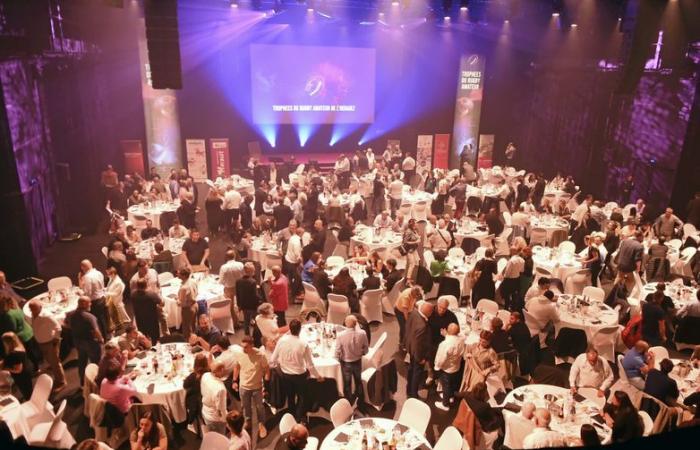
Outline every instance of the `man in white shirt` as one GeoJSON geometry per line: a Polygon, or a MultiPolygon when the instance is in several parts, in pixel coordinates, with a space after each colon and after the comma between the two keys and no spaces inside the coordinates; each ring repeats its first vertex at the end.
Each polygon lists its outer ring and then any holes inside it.
{"type": "Polygon", "coordinates": [[[230,300],[231,317],[237,317],[235,310],[235,304],[236,282],[243,277],[243,273],[244,267],[243,263],[235,260],[235,252],[232,250],[228,250],[225,255],[226,262],[220,267],[219,276],[219,280],[224,288],[224,297],[230,300]]]}
{"type": "Polygon", "coordinates": [[[537,213],[536,212],[536,207],[533,203],[533,201],[532,197],[528,197],[526,200],[519,205],[519,210],[528,215],[537,213]]]}
{"type": "Polygon", "coordinates": [[[522,227],[523,230],[527,230],[530,225],[530,215],[526,212],[524,207],[521,205],[518,211],[512,214],[511,220],[511,224],[513,227],[517,226],[522,227]]]}
{"type": "Polygon", "coordinates": [[[416,171],[416,160],[408,153],[403,160],[401,167],[404,174],[404,179],[410,184],[414,175],[416,171]]]}
{"type": "Polygon", "coordinates": [[[224,434],[226,429],[227,401],[227,391],[223,381],[226,377],[226,372],[223,364],[218,361],[214,361],[211,366],[211,371],[204,374],[201,379],[200,386],[202,401],[202,417],[209,431],[213,431],[224,434]]]}
{"type": "Polygon", "coordinates": [[[137,271],[130,280],[130,288],[131,292],[136,291],[136,285],[139,279],[145,280],[147,284],[146,290],[158,294],[159,290],[158,274],[154,269],[149,267],[148,262],[144,260],[139,260],[137,264],[137,271]]]}
{"type": "Polygon", "coordinates": [[[374,223],[374,227],[379,228],[389,228],[393,227],[394,223],[389,214],[389,211],[383,210],[381,214],[375,217],[374,223]]]}
{"type": "Polygon", "coordinates": [[[390,200],[390,204],[392,215],[396,213],[399,208],[401,204],[403,193],[403,188],[404,184],[399,178],[395,178],[388,186],[390,200]]]}
{"type": "Polygon", "coordinates": [[[461,374],[460,367],[466,349],[464,339],[459,336],[459,325],[454,323],[450,323],[447,328],[445,338],[439,345],[436,352],[434,367],[435,371],[440,373],[439,378],[443,388],[442,401],[436,401],[435,406],[441,410],[448,411],[453,401],[454,394],[458,387],[459,375],[461,374]]]}
{"type": "Polygon", "coordinates": [[[83,291],[85,296],[91,300],[90,312],[96,317],[100,331],[105,339],[109,339],[108,320],[108,311],[106,306],[105,297],[104,275],[101,272],[94,268],[90,260],[86,259],[80,262],[80,271],[78,275],[79,286],[83,291]]]}
{"type": "Polygon", "coordinates": [[[306,402],[308,395],[308,378],[310,372],[321,383],[323,379],[314,366],[309,345],[300,339],[301,323],[298,319],[293,319],[289,325],[289,333],[281,337],[276,346],[271,359],[271,365],[279,367],[282,373],[283,382],[287,389],[287,402],[288,408],[294,415],[297,421],[305,420],[307,407],[306,402]]]}
{"type": "Polygon", "coordinates": [[[291,285],[293,293],[298,290],[301,285],[298,267],[303,264],[302,257],[302,252],[303,248],[302,237],[305,231],[302,227],[297,227],[294,234],[291,235],[287,243],[287,249],[283,261],[283,267],[285,276],[288,278],[290,287],[291,285]]]}
{"type": "Polygon", "coordinates": [[[371,147],[366,150],[366,155],[368,162],[368,167],[370,171],[373,170],[375,162],[375,156],[373,151],[371,147]]]}
{"type": "Polygon", "coordinates": [[[173,219],[173,224],[170,228],[168,234],[171,239],[173,238],[180,239],[185,239],[189,237],[189,231],[185,226],[181,225],[178,218],[173,219]]]}
{"type": "Polygon", "coordinates": [[[342,372],[344,397],[352,404],[356,398],[361,402],[364,400],[361,375],[362,369],[362,357],[368,353],[368,340],[365,331],[357,327],[357,320],[354,315],[350,315],[345,318],[344,324],[346,329],[337,336],[335,348],[335,355],[340,363],[342,372]],[[355,384],[355,390],[353,393],[351,388],[353,380],[355,384]]]}
{"type": "Polygon", "coordinates": [[[510,253],[511,255],[501,275],[503,279],[500,287],[500,291],[504,301],[505,310],[521,310],[520,299],[520,277],[524,269],[525,263],[523,258],[521,257],[517,248],[511,246],[510,253]]]}
{"type": "Polygon", "coordinates": [[[239,218],[240,205],[242,198],[241,194],[232,186],[228,186],[225,194],[223,200],[222,208],[224,211],[224,221],[226,226],[229,227],[233,221],[237,221],[239,218]]]}
{"type": "Polygon", "coordinates": [[[561,434],[550,429],[551,415],[549,411],[539,407],[534,414],[536,428],[523,440],[523,448],[528,449],[558,447],[564,446],[564,441],[561,434]]]}
{"type": "Polygon", "coordinates": [[[571,220],[577,224],[581,222],[585,216],[590,210],[591,205],[593,202],[593,198],[590,194],[586,196],[584,201],[579,205],[577,207],[574,211],[571,216],[571,220]]]}
{"type": "Polygon", "coordinates": [[[547,323],[557,323],[560,319],[556,300],[553,292],[549,290],[546,290],[543,295],[534,297],[527,303],[526,308],[529,313],[544,327],[547,323]]]}
{"type": "Polygon", "coordinates": [[[598,352],[593,346],[589,345],[585,353],[578,355],[574,361],[570,370],[569,381],[572,393],[575,394],[580,387],[596,388],[598,392],[598,397],[605,397],[605,391],[610,388],[614,380],[613,374],[609,365],[605,359],[599,357],[598,352]]]}
{"type": "Polygon", "coordinates": [[[49,315],[41,315],[43,306],[41,302],[35,299],[30,301],[29,306],[32,316],[31,323],[33,330],[35,339],[38,344],[44,359],[49,365],[54,382],[53,388],[53,392],[57,392],[66,387],[65,375],[60,356],[61,333],[62,328],[58,321],[49,315]]]}
{"type": "Polygon", "coordinates": [[[537,283],[532,285],[527,291],[524,297],[525,304],[527,305],[531,299],[535,297],[544,295],[545,292],[550,289],[551,283],[550,279],[546,277],[540,277],[537,281],[537,283]]]}
{"type": "Polygon", "coordinates": [[[440,250],[446,250],[450,247],[451,241],[451,235],[447,230],[446,225],[444,219],[439,219],[436,228],[429,238],[429,242],[433,251],[440,250]]]}
{"type": "Polygon", "coordinates": [[[534,404],[530,402],[525,402],[522,406],[520,412],[517,414],[504,414],[504,418],[506,422],[507,435],[508,439],[504,441],[503,445],[515,449],[523,447],[523,440],[535,430],[534,413],[536,409],[534,404]]]}

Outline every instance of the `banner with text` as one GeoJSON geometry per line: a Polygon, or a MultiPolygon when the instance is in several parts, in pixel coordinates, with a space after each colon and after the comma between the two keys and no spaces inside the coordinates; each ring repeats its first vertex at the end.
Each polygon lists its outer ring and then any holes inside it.
{"type": "Polygon", "coordinates": [[[216,139],[212,138],[210,142],[212,174],[211,175],[213,180],[219,177],[225,178],[230,176],[229,141],[227,138],[216,139]]]}
{"type": "Polygon", "coordinates": [[[120,143],[124,158],[124,172],[130,174],[138,173],[145,176],[145,165],[144,160],[143,145],[141,140],[121,140],[120,143]]]}
{"type": "Polygon", "coordinates": [[[206,153],[206,144],[204,139],[188,139],[184,142],[186,143],[187,159],[188,171],[195,181],[200,182],[206,181],[208,177],[206,153]]]}
{"type": "Polygon", "coordinates": [[[433,145],[433,135],[418,135],[417,142],[417,155],[416,160],[419,173],[423,174],[423,173],[432,169],[433,145]]]}
{"type": "Polygon", "coordinates": [[[469,162],[473,167],[476,163],[477,151],[477,140],[479,132],[480,115],[483,91],[484,59],[478,55],[461,56],[459,79],[456,103],[452,145],[449,157],[449,169],[460,168],[464,162],[469,162]]]}
{"type": "Polygon", "coordinates": [[[448,169],[449,154],[449,150],[450,134],[436,134],[435,137],[434,155],[433,162],[433,167],[441,169],[448,169]]]}
{"type": "Polygon", "coordinates": [[[477,164],[477,168],[491,168],[493,165],[493,152],[495,137],[495,135],[489,134],[481,134],[479,140],[479,147],[477,164]]]}

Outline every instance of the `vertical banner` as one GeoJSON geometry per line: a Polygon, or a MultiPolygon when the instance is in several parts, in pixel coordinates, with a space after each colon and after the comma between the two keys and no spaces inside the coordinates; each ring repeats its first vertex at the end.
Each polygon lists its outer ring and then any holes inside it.
{"type": "Polygon", "coordinates": [[[491,134],[481,134],[479,140],[479,148],[478,153],[477,168],[491,168],[493,165],[493,152],[495,136],[491,134]]]}
{"type": "Polygon", "coordinates": [[[441,169],[448,169],[449,154],[449,150],[450,134],[435,134],[435,141],[433,163],[433,167],[441,169]]]}
{"type": "Polygon", "coordinates": [[[452,146],[449,157],[449,169],[461,168],[466,161],[473,166],[476,164],[477,150],[477,141],[479,130],[480,114],[483,91],[483,81],[484,61],[482,57],[478,55],[461,56],[459,78],[455,111],[452,146]]]}
{"type": "Polygon", "coordinates": [[[216,139],[212,138],[210,141],[211,157],[212,175],[212,179],[215,179],[219,177],[225,178],[230,176],[229,149],[229,140],[226,138],[216,139]]]}
{"type": "Polygon", "coordinates": [[[188,171],[195,181],[200,182],[206,181],[208,177],[207,167],[206,148],[205,139],[187,139],[185,142],[186,146],[188,171]]]}
{"type": "Polygon", "coordinates": [[[121,140],[120,145],[122,149],[124,160],[124,171],[128,174],[138,173],[145,176],[145,167],[142,140],[121,140]]]}
{"type": "Polygon", "coordinates": [[[418,135],[417,142],[417,155],[416,160],[419,173],[424,173],[432,169],[433,145],[433,135],[418,135]]]}

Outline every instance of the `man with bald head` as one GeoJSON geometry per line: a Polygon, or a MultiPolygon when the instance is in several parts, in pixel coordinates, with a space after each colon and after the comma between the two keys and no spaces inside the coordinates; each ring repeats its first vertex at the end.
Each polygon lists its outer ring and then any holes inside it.
{"type": "Polygon", "coordinates": [[[80,271],[78,275],[79,286],[82,290],[84,294],[91,301],[90,310],[92,314],[97,320],[100,331],[103,337],[109,339],[108,320],[108,313],[105,300],[104,274],[94,268],[90,260],[86,259],[80,262],[80,271]]]}
{"type": "Polygon", "coordinates": [[[288,433],[282,434],[275,445],[274,450],[303,450],[306,448],[309,434],[307,428],[302,424],[295,424],[288,433]]]}
{"type": "Polygon", "coordinates": [[[525,402],[522,406],[519,414],[504,414],[504,418],[507,422],[506,426],[509,430],[508,435],[508,439],[503,442],[503,445],[509,448],[522,448],[524,438],[530,435],[535,428],[534,413],[536,409],[535,405],[530,402],[525,402]]]}
{"type": "Polygon", "coordinates": [[[98,321],[91,311],[92,302],[88,296],[81,296],[78,300],[78,304],[76,309],[68,314],[66,318],[66,322],[71,330],[73,343],[77,350],[78,354],[78,366],[80,382],[82,386],[85,370],[89,361],[96,364],[100,362],[104,340],[104,336],[99,329],[98,321]]]}
{"type": "Polygon", "coordinates": [[[438,376],[443,388],[443,397],[442,402],[436,401],[434,406],[447,412],[453,401],[454,393],[458,387],[461,363],[465,350],[465,346],[464,339],[459,336],[460,327],[455,323],[451,323],[447,326],[444,338],[437,348],[434,366],[435,371],[438,376]]]}
{"type": "Polygon", "coordinates": [[[361,329],[357,326],[357,319],[354,315],[350,315],[345,318],[344,324],[347,329],[340,333],[336,338],[335,357],[340,361],[342,372],[344,391],[344,397],[352,404],[357,397],[361,403],[364,398],[363,394],[361,377],[362,367],[362,358],[368,351],[368,340],[365,331],[361,329]],[[351,387],[353,379],[355,384],[355,391],[352,392],[351,387]]]}
{"type": "Polygon", "coordinates": [[[408,369],[406,394],[410,398],[418,398],[418,391],[425,378],[425,366],[430,360],[432,345],[430,329],[428,325],[428,321],[433,312],[434,306],[430,303],[424,302],[417,308],[413,309],[409,315],[406,325],[405,336],[405,345],[407,353],[410,355],[410,361],[408,369]]]}
{"type": "Polygon", "coordinates": [[[561,434],[550,429],[551,415],[547,409],[541,408],[537,408],[534,413],[535,428],[523,441],[523,448],[528,449],[558,447],[564,446],[564,441],[561,434]]]}

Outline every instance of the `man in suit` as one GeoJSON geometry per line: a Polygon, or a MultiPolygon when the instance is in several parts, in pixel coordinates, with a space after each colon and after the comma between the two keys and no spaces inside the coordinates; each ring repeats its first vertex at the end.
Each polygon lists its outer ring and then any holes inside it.
{"type": "Polygon", "coordinates": [[[381,283],[380,279],[376,276],[372,267],[367,266],[366,269],[366,278],[362,282],[361,292],[378,289],[381,287],[381,283]]]}
{"type": "Polygon", "coordinates": [[[387,292],[390,292],[391,290],[398,281],[400,281],[403,276],[402,272],[396,268],[397,264],[396,260],[393,258],[388,258],[385,263],[389,271],[389,273],[385,280],[385,287],[387,292]]]}
{"type": "Polygon", "coordinates": [[[431,341],[431,333],[428,325],[428,321],[433,311],[433,305],[428,302],[423,303],[409,315],[406,327],[405,341],[406,349],[410,357],[410,361],[408,369],[406,394],[410,398],[418,398],[418,391],[421,384],[425,377],[425,366],[430,360],[432,346],[431,341]]]}

